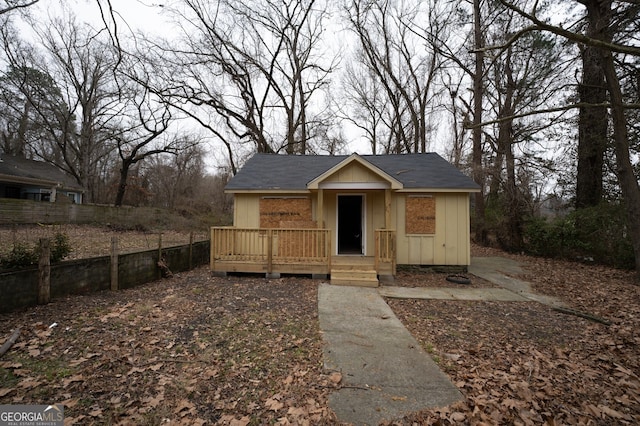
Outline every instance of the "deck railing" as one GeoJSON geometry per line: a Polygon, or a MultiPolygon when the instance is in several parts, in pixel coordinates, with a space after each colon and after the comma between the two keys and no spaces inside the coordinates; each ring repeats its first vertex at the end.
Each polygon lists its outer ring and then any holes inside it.
{"type": "MultiPolygon", "coordinates": [[[[238,272],[327,273],[331,272],[331,231],[327,229],[301,229],[214,227],[211,230],[211,269],[215,271],[238,272]]],[[[395,274],[396,251],[395,246],[395,231],[382,229],[375,231],[375,267],[378,272],[395,274]]]]}
{"type": "Polygon", "coordinates": [[[211,231],[211,269],[220,270],[215,264],[222,264],[220,268],[225,269],[231,264],[239,265],[233,269],[242,272],[251,272],[257,270],[264,270],[269,273],[277,269],[273,265],[292,265],[291,269],[297,269],[292,266],[317,265],[325,265],[328,271],[330,260],[330,231],[326,229],[276,229],[254,228],[214,227],[211,231]]]}
{"type": "Polygon", "coordinates": [[[383,264],[390,266],[392,274],[395,275],[396,265],[396,234],[394,230],[386,229],[377,229],[375,232],[375,267],[377,271],[380,271],[383,264]]]}

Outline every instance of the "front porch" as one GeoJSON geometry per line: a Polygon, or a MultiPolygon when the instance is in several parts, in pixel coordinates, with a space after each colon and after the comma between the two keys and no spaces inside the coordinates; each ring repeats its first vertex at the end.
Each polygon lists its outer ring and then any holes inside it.
{"type": "Polygon", "coordinates": [[[309,274],[315,277],[331,277],[332,284],[345,285],[378,286],[378,277],[394,277],[396,269],[395,230],[375,229],[375,252],[373,256],[339,256],[332,252],[331,231],[327,229],[238,228],[234,227],[211,227],[211,257],[210,266],[212,271],[218,273],[240,272],[249,273],[264,273],[268,277],[276,277],[282,274],[309,274]]]}

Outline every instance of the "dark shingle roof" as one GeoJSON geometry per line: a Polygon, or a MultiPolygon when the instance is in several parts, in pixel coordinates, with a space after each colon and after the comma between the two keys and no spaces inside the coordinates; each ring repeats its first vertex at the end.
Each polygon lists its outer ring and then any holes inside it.
{"type": "Polygon", "coordinates": [[[34,179],[53,184],[60,184],[63,188],[72,190],[81,191],[82,189],[73,178],[55,166],[51,164],[40,161],[30,160],[22,157],[4,154],[0,154],[0,175],[11,176],[19,178],[25,178],[34,179]]]}
{"type": "MultiPolygon", "coordinates": [[[[307,156],[264,154],[257,154],[250,158],[237,174],[229,182],[225,188],[230,191],[247,190],[303,190],[307,188],[307,184],[311,181],[349,157],[350,156],[307,156]]],[[[365,155],[361,157],[402,183],[405,189],[414,188],[470,190],[476,190],[480,187],[470,178],[462,173],[436,153],[427,153],[423,154],[365,155]]]]}

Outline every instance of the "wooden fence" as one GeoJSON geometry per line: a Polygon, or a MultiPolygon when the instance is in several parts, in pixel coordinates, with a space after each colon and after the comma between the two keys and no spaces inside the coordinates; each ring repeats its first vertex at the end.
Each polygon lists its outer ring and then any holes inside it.
{"type": "Polygon", "coordinates": [[[156,280],[167,274],[167,269],[163,268],[162,263],[173,272],[185,271],[208,263],[210,250],[209,241],[200,241],[185,245],[159,248],[145,251],[121,254],[115,250],[111,255],[84,259],[64,261],[49,265],[45,258],[40,266],[21,270],[0,272],[0,313],[26,308],[41,303],[48,303],[50,298],[56,298],[74,294],[84,294],[98,291],[130,288],[156,280]]]}

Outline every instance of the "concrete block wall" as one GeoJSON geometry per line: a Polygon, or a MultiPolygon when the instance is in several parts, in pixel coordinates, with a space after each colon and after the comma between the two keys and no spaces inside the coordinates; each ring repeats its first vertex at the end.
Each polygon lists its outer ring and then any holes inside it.
{"type": "MultiPolygon", "coordinates": [[[[110,289],[110,256],[102,256],[93,258],[65,261],[51,265],[50,291],[52,299],[75,294],[86,294],[110,289]]],[[[0,313],[23,309],[37,305],[38,291],[38,267],[24,270],[0,273],[0,313]]],[[[123,254],[118,257],[118,280],[120,289],[132,288],[159,279],[161,275],[158,266],[158,249],[139,252],[123,254]]],[[[162,255],[172,272],[188,271],[190,264],[193,268],[209,264],[210,241],[200,241],[190,245],[162,248],[162,255]]]]}

